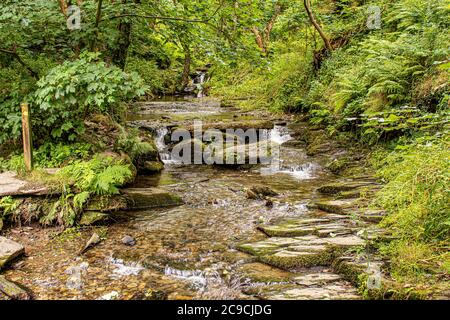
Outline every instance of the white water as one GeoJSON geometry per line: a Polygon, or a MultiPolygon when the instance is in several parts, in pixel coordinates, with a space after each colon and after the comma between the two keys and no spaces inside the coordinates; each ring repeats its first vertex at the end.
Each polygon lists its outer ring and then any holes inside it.
{"type": "Polygon", "coordinates": [[[166,127],[163,127],[156,129],[156,134],[155,143],[160,155],[161,160],[166,164],[171,163],[171,155],[165,142],[165,137],[169,132],[168,128],[166,127]]]}
{"type": "Polygon", "coordinates": [[[286,174],[290,175],[299,180],[303,180],[310,179],[314,178],[314,173],[318,170],[319,166],[313,163],[307,163],[302,165],[294,167],[282,168],[277,172],[279,173],[286,174]]]}
{"type": "Polygon", "coordinates": [[[187,270],[181,270],[166,266],[164,272],[165,276],[171,276],[191,282],[194,286],[198,289],[205,287],[207,284],[207,280],[203,272],[199,270],[193,270],[195,271],[187,270]]]}
{"type": "Polygon", "coordinates": [[[107,261],[112,264],[115,268],[112,272],[111,277],[114,278],[120,278],[124,276],[137,275],[145,268],[140,265],[140,264],[136,262],[132,262],[128,264],[124,264],[126,263],[121,259],[120,259],[111,258],[107,261]]]}
{"type": "Polygon", "coordinates": [[[280,145],[284,143],[293,139],[289,133],[289,132],[287,127],[275,125],[274,129],[270,130],[269,135],[269,140],[280,145]]]}

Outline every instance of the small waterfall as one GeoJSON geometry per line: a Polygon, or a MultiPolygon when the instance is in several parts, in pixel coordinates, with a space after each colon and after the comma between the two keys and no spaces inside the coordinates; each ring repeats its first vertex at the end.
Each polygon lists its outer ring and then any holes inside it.
{"type": "Polygon", "coordinates": [[[164,272],[165,276],[172,276],[181,279],[186,280],[190,282],[198,289],[206,287],[207,283],[207,279],[203,271],[197,270],[192,271],[190,270],[181,270],[166,266],[164,272]]]}
{"type": "Polygon", "coordinates": [[[166,127],[163,127],[156,129],[156,134],[155,143],[159,153],[161,160],[165,163],[169,163],[171,160],[171,155],[169,151],[169,147],[167,146],[165,142],[165,138],[169,133],[169,129],[166,127]]]}
{"type": "Polygon", "coordinates": [[[314,178],[314,172],[319,168],[317,164],[311,163],[307,163],[305,164],[293,167],[284,168],[282,167],[279,172],[280,173],[288,174],[299,180],[310,179],[314,178]]]}
{"type": "Polygon", "coordinates": [[[197,96],[197,98],[201,98],[204,97],[203,88],[203,84],[205,83],[206,77],[206,72],[199,72],[198,76],[196,77],[194,81],[194,85],[196,86],[198,91],[197,96]]]}
{"type": "Polygon", "coordinates": [[[273,129],[269,132],[269,137],[270,141],[274,142],[281,145],[282,144],[288,141],[293,139],[289,133],[288,128],[284,126],[275,125],[273,129]]]}

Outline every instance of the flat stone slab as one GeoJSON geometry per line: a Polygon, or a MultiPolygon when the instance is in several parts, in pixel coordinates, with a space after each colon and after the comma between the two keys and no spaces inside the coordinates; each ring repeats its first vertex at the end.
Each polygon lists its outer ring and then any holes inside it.
{"type": "Polygon", "coordinates": [[[12,172],[6,172],[0,174],[0,197],[9,196],[16,196],[39,195],[46,195],[51,193],[49,189],[42,185],[31,183],[18,177],[16,173],[12,172]]]}
{"type": "Polygon", "coordinates": [[[309,273],[295,277],[293,279],[296,283],[305,286],[319,286],[323,285],[342,280],[342,278],[338,275],[334,273],[328,272],[318,272],[316,273],[309,273]]]}
{"type": "Polygon", "coordinates": [[[341,254],[346,249],[364,245],[365,241],[359,237],[354,235],[347,235],[328,238],[323,238],[313,235],[299,237],[285,238],[275,237],[253,243],[243,244],[238,247],[241,251],[254,255],[260,261],[282,269],[289,270],[298,267],[327,266],[331,264],[335,258],[341,254]]]}
{"type": "Polygon", "coordinates": [[[0,237],[0,269],[2,268],[8,263],[24,253],[24,247],[20,244],[16,242],[1,236],[0,237]]]}
{"type": "Polygon", "coordinates": [[[353,191],[357,189],[368,187],[376,186],[378,185],[374,182],[370,181],[351,181],[347,182],[342,182],[324,185],[318,188],[317,190],[319,193],[326,194],[338,194],[342,192],[346,192],[353,191]]]}
{"type": "MultiPolygon", "coordinates": [[[[255,288],[253,294],[258,297],[265,300],[352,300],[361,299],[357,292],[358,291],[345,281],[336,281],[334,282],[326,283],[320,286],[304,286],[295,284],[277,285],[255,288]]],[[[252,293],[251,291],[247,293],[252,293]]]]}
{"type": "Polygon", "coordinates": [[[321,201],[315,202],[308,206],[313,208],[317,208],[321,210],[329,213],[342,214],[350,214],[349,210],[357,207],[357,201],[353,199],[349,199],[351,200],[339,200],[321,201]]]}
{"type": "Polygon", "coordinates": [[[352,228],[349,221],[343,219],[339,221],[324,219],[290,219],[275,225],[262,225],[257,228],[271,237],[293,237],[309,235],[316,235],[320,237],[325,237],[350,234],[354,232],[357,229],[352,228]]]}

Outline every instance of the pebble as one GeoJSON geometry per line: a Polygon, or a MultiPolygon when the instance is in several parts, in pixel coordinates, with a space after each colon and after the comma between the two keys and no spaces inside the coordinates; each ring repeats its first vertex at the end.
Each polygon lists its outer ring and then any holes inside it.
{"type": "Polygon", "coordinates": [[[136,244],[136,240],[132,237],[128,235],[124,236],[121,240],[124,245],[130,246],[134,246],[136,244]]]}

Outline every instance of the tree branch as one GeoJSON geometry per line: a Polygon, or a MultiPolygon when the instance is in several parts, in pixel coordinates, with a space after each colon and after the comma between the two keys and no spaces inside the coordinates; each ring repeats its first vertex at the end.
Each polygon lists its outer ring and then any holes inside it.
{"type": "Polygon", "coordinates": [[[304,6],[306,10],[310,20],[314,27],[318,32],[324,42],[326,48],[330,53],[334,50],[328,38],[325,34],[313,15],[311,7],[310,0],[304,0],[304,6]]]}
{"type": "Polygon", "coordinates": [[[207,24],[219,11],[222,8],[224,1],[222,0],[218,7],[210,17],[204,20],[196,19],[188,19],[176,17],[161,16],[151,15],[128,14],[123,14],[114,16],[106,17],[99,22],[110,20],[118,19],[126,17],[134,17],[150,19],[166,20],[171,21],[179,21],[191,23],[203,23],[207,24]]]}
{"type": "Polygon", "coordinates": [[[11,55],[12,56],[25,68],[26,68],[30,75],[36,79],[39,79],[39,75],[30,67],[25,63],[16,51],[16,49],[12,50],[8,50],[0,48],[0,52],[11,55]]]}

